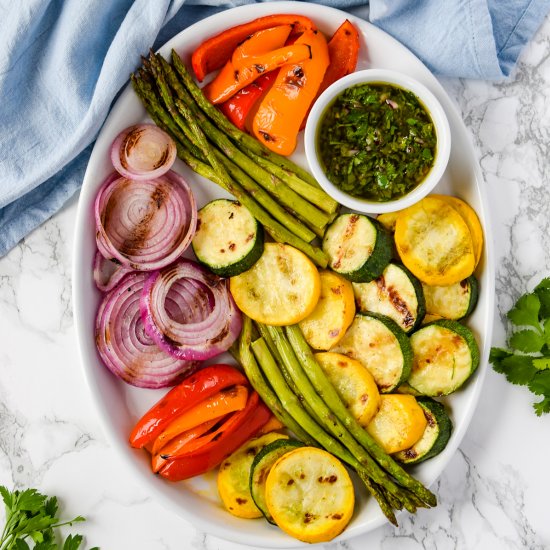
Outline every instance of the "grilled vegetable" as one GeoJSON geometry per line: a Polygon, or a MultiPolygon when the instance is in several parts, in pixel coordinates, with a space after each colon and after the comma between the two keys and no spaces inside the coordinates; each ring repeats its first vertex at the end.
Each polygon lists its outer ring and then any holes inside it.
{"type": "Polygon", "coordinates": [[[350,282],[331,271],[320,271],[321,292],[320,297],[314,310],[307,318],[300,322],[300,327],[308,343],[312,348],[320,350],[328,350],[340,341],[353,320],[355,313],[355,306],[353,290],[350,282]]]}
{"type": "Polygon", "coordinates": [[[226,509],[235,516],[243,518],[252,518],[261,517],[262,514],[255,504],[250,493],[250,486],[249,482],[251,465],[255,457],[265,445],[277,440],[289,438],[285,435],[272,432],[256,438],[250,439],[222,462],[219,469],[217,479],[217,486],[219,494],[226,509]]]}
{"type": "Polygon", "coordinates": [[[355,214],[342,214],[336,218],[327,230],[324,237],[322,246],[324,251],[329,256],[329,267],[349,280],[355,282],[368,282],[380,276],[391,259],[391,240],[388,234],[377,221],[363,215],[355,214]]]}
{"type": "Polygon", "coordinates": [[[380,397],[377,385],[371,373],[358,361],[338,353],[327,352],[315,354],[315,358],[334,387],[342,400],[351,413],[363,427],[367,426],[379,409],[380,403],[380,397]]]}
{"type": "Polygon", "coordinates": [[[229,277],[237,275],[251,268],[263,253],[264,243],[264,235],[263,228],[246,208],[236,201],[224,199],[219,199],[210,202],[199,211],[198,218],[198,227],[192,242],[193,250],[199,262],[206,266],[217,275],[224,277],[229,277]]]}
{"type": "Polygon", "coordinates": [[[475,266],[474,248],[470,232],[466,223],[458,212],[444,201],[433,197],[427,197],[403,211],[397,218],[395,232],[395,242],[400,258],[407,268],[424,283],[431,285],[450,285],[466,278],[473,273],[475,266]]]}
{"type": "Polygon", "coordinates": [[[472,240],[474,249],[475,262],[476,266],[480,260],[483,248],[483,231],[478,217],[472,207],[462,200],[454,196],[442,195],[430,195],[444,201],[456,210],[461,216],[468,226],[472,240]]]}
{"type": "Polygon", "coordinates": [[[400,327],[391,319],[375,314],[360,313],[356,315],[354,320],[343,339],[331,351],[341,353],[359,361],[366,367],[373,376],[381,393],[389,393],[398,387],[407,380],[411,371],[413,354],[408,337],[400,327]]]}
{"type": "Polygon", "coordinates": [[[427,421],[422,408],[418,405],[415,396],[399,394],[387,394],[381,396],[381,402],[380,409],[366,429],[389,455],[409,448],[421,438],[427,426],[427,421]]]}
{"type": "Polygon", "coordinates": [[[409,385],[423,395],[432,396],[448,395],[461,387],[476,369],[479,363],[479,350],[474,336],[471,330],[455,321],[441,320],[432,323],[423,327],[411,336],[411,344],[414,355],[412,372],[408,380],[409,385]]]}
{"type": "Polygon", "coordinates": [[[270,72],[290,63],[299,63],[310,58],[310,50],[306,44],[295,44],[291,46],[285,46],[268,52],[245,58],[239,65],[229,60],[213,81],[208,84],[203,90],[208,100],[215,104],[221,103],[227,100],[240,90],[258,78],[261,74],[270,72]]]}
{"type": "Polygon", "coordinates": [[[292,34],[298,34],[307,29],[315,29],[315,26],[311,20],[304,16],[292,14],[276,14],[258,18],[247,23],[242,24],[223,31],[217,35],[206,40],[194,50],[191,61],[193,69],[197,78],[200,82],[211,72],[222,67],[231,57],[235,49],[241,42],[254,33],[260,30],[288,24],[292,25],[292,34]]]}
{"type": "Polygon", "coordinates": [[[393,234],[395,231],[395,225],[398,217],[401,211],[395,211],[393,212],[383,213],[378,215],[376,218],[379,223],[390,233],[393,234]]]}
{"type": "Polygon", "coordinates": [[[298,447],[305,446],[302,442],[291,439],[278,439],[268,444],[255,456],[250,469],[250,477],[249,482],[251,495],[256,505],[269,523],[276,524],[268,510],[265,495],[265,489],[267,477],[272,467],[279,458],[285,454],[298,447]]]}
{"type": "Polygon", "coordinates": [[[372,312],[381,314],[391,318],[407,333],[412,332],[421,322],[425,313],[425,302],[421,283],[410,271],[400,264],[390,263],[379,277],[369,283],[353,283],[353,289],[358,309],[362,312],[372,312]]]}
{"type": "Polygon", "coordinates": [[[313,543],[330,541],[342,532],[352,517],[355,502],[353,485],[347,471],[337,458],[323,450],[310,447],[302,447],[285,454],[273,466],[267,478],[266,487],[266,500],[269,511],[276,523],[283,531],[304,542],[313,543]]]}
{"type": "Polygon", "coordinates": [[[319,31],[306,31],[293,43],[296,47],[305,45],[309,47],[311,54],[310,58],[298,63],[290,63],[281,68],[273,85],[262,99],[253,121],[253,132],[257,139],[271,150],[283,155],[290,155],[295,149],[299,130],[303,120],[318,90],[329,62],[328,49],[326,39],[319,31]]]}
{"type": "Polygon", "coordinates": [[[471,275],[470,277],[452,285],[444,286],[438,286],[422,285],[426,303],[426,312],[431,315],[446,319],[457,320],[461,319],[469,315],[476,306],[478,297],[478,282],[475,276],[471,275]]]}
{"type": "Polygon", "coordinates": [[[291,246],[277,243],[265,243],[263,256],[251,269],[230,279],[230,290],[239,308],[255,321],[273,325],[285,325],[297,323],[307,317],[314,310],[320,295],[320,277],[316,267],[305,255],[291,246]]]}
{"type": "Polygon", "coordinates": [[[451,420],[445,409],[444,405],[428,397],[419,397],[417,400],[418,405],[423,409],[427,424],[423,434],[419,440],[409,448],[395,454],[395,458],[400,461],[407,464],[415,464],[433,457],[440,453],[446,446],[450,438],[453,427],[451,420]]]}

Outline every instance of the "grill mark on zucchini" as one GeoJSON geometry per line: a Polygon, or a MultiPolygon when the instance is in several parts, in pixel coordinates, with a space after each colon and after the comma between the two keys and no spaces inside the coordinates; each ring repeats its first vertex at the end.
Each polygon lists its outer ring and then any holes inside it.
{"type": "Polygon", "coordinates": [[[405,301],[401,297],[398,291],[392,286],[386,286],[385,279],[382,274],[376,281],[378,288],[383,292],[387,292],[389,299],[393,306],[402,316],[403,323],[407,329],[415,325],[415,317],[408,307],[405,301]]]}

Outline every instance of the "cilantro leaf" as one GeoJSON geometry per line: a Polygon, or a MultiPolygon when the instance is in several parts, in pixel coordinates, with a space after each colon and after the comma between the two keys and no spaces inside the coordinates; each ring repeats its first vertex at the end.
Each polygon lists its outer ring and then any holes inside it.
{"type": "Polygon", "coordinates": [[[550,397],[546,397],[541,401],[533,404],[533,407],[537,416],[541,416],[543,414],[550,413],[550,397]]]}
{"type": "Polygon", "coordinates": [[[542,371],[538,371],[529,383],[528,388],[529,386],[530,391],[536,395],[550,396],[550,370],[544,370],[542,371]]]}
{"type": "Polygon", "coordinates": [[[546,356],[538,358],[534,358],[532,361],[533,366],[537,369],[540,370],[550,369],[550,357],[546,356]]]}
{"type": "Polygon", "coordinates": [[[0,494],[6,506],[6,520],[3,531],[0,535],[0,550],[55,550],[78,550],[82,542],[82,535],[69,535],[62,547],[57,544],[55,538],[54,528],[86,520],[82,516],[78,516],[71,520],[60,523],[57,514],[58,507],[56,497],[49,498],[34,489],[19,490],[9,491],[5,486],[0,486],[0,494]],[[29,540],[33,541],[33,546],[29,546],[29,540]]]}
{"type": "Polygon", "coordinates": [[[540,329],[539,320],[539,313],[541,305],[539,297],[533,293],[529,294],[526,294],[519,298],[515,305],[508,313],[508,317],[516,326],[530,326],[540,329]]]}
{"type": "Polygon", "coordinates": [[[542,400],[533,404],[534,411],[539,416],[550,412],[550,276],[541,280],[532,293],[528,293],[520,297],[514,306],[508,313],[508,318],[517,329],[509,336],[510,350],[499,348],[492,348],[489,359],[495,371],[505,375],[507,380],[513,384],[524,385],[535,395],[542,396],[542,400]]]}
{"type": "Polygon", "coordinates": [[[532,353],[539,352],[546,342],[544,336],[530,329],[526,329],[514,333],[511,337],[509,342],[511,347],[526,353],[532,353]]]}

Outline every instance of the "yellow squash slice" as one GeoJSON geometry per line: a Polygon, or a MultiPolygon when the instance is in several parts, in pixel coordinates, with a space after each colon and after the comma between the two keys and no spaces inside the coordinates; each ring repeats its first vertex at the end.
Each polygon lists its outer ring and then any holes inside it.
{"type": "Polygon", "coordinates": [[[388,455],[409,448],[420,439],[424,432],[427,422],[423,410],[412,395],[400,394],[386,394],[381,396],[381,403],[379,411],[367,427],[367,430],[388,455]]]}
{"type": "Polygon", "coordinates": [[[261,436],[251,439],[243,445],[222,462],[218,471],[217,482],[218,493],[226,509],[232,514],[241,518],[255,518],[262,517],[262,513],[257,507],[250,492],[249,482],[251,465],[256,455],[268,444],[279,439],[288,439],[287,435],[271,432],[261,436]]]}
{"type": "Polygon", "coordinates": [[[432,197],[438,198],[444,201],[458,211],[469,228],[474,248],[475,261],[476,267],[480,259],[483,248],[483,242],[484,242],[482,226],[476,213],[472,207],[464,201],[454,196],[442,195],[434,195],[432,197]]]}
{"type": "Polygon", "coordinates": [[[311,447],[300,447],[282,456],[273,466],[268,475],[266,483],[266,500],[269,511],[278,526],[285,532],[301,541],[309,543],[317,543],[330,541],[342,532],[351,519],[354,508],[354,489],[348,472],[339,460],[326,451],[311,447]]]}
{"type": "Polygon", "coordinates": [[[343,354],[327,352],[315,354],[315,358],[329,379],[344,403],[351,413],[363,427],[366,427],[377,412],[380,405],[380,395],[375,381],[372,375],[362,363],[343,354]]]}
{"type": "Polygon", "coordinates": [[[307,318],[300,322],[300,327],[308,344],[314,349],[327,350],[336,345],[343,337],[346,331],[353,321],[355,313],[355,302],[352,284],[347,280],[332,271],[321,271],[320,275],[321,287],[320,297],[314,310],[307,318]]]}
{"type": "Polygon", "coordinates": [[[307,256],[292,246],[278,243],[265,243],[263,255],[249,270],[230,279],[230,290],[238,307],[253,320],[261,323],[280,326],[294,324],[300,322],[312,313],[319,299],[321,288],[320,277],[316,267],[307,256]]]}
{"type": "Polygon", "coordinates": [[[424,283],[431,285],[448,285],[461,281],[473,273],[475,266],[474,248],[470,230],[460,214],[443,200],[429,196],[402,212],[396,221],[395,238],[397,250],[402,261],[409,270],[424,283]]]}
{"type": "Polygon", "coordinates": [[[402,213],[402,210],[397,211],[379,214],[376,218],[379,223],[390,233],[393,234],[395,230],[395,227],[398,216],[402,213]]]}

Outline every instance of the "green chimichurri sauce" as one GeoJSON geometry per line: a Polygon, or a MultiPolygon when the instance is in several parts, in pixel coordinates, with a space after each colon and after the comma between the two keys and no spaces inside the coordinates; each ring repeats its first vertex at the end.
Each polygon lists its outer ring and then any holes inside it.
{"type": "Polygon", "coordinates": [[[382,202],[401,197],[418,185],[426,176],[432,167],[436,151],[436,135],[434,126],[429,114],[414,93],[385,83],[371,83],[350,87],[340,94],[323,115],[318,132],[318,149],[323,167],[329,180],[343,191],[354,196],[382,202]]]}

